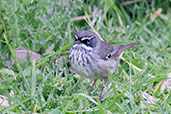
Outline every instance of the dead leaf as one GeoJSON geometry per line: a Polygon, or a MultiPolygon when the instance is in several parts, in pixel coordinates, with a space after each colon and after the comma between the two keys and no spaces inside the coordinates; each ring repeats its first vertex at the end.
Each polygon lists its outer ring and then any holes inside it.
{"type": "Polygon", "coordinates": [[[2,95],[0,95],[0,104],[5,107],[9,106],[9,103],[7,97],[6,97],[2,95]]]}
{"type": "Polygon", "coordinates": [[[171,47],[168,47],[167,50],[171,50],[171,47]]]}
{"type": "MultiPolygon", "coordinates": [[[[18,48],[17,47],[15,53],[17,58],[19,62],[27,61],[29,55],[30,57],[30,62],[32,65],[33,60],[37,61],[38,60],[41,58],[41,55],[37,53],[30,51],[32,50],[27,50],[26,48],[22,47],[18,48]]],[[[13,58],[12,58],[11,62],[12,60],[12,66],[15,62],[13,58]]]]}
{"type": "Polygon", "coordinates": [[[156,91],[160,87],[160,93],[162,93],[164,90],[167,87],[171,89],[171,72],[165,77],[170,78],[163,81],[163,80],[159,82],[159,83],[154,87],[154,91],[156,91]],[[161,85],[162,84],[162,85],[161,85]],[[160,86],[161,86],[161,87],[160,86]]]}

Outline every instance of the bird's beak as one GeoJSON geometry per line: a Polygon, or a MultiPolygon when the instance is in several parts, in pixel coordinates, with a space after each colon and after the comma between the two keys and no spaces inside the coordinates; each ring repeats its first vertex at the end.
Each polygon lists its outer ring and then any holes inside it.
{"type": "Polygon", "coordinates": [[[76,40],[73,45],[77,44],[81,44],[82,43],[78,40],[76,40]]]}

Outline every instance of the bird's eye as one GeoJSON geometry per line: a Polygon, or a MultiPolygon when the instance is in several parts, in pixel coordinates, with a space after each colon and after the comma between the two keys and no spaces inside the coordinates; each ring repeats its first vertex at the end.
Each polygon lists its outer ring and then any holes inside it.
{"type": "Polygon", "coordinates": [[[89,37],[85,37],[81,38],[81,42],[88,46],[90,45],[90,39],[91,41],[94,37],[95,36],[91,36],[89,37]]]}
{"type": "Polygon", "coordinates": [[[84,45],[89,45],[90,43],[90,39],[89,39],[82,40],[82,43],[86,44],[84,45]]]}

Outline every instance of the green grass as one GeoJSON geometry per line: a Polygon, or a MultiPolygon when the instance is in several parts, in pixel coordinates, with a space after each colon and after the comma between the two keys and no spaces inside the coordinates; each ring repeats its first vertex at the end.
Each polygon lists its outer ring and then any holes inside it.
{"type": "Polygon", "coordinates": [[[110,0],[88,0],[80,2],[81,0],[70,1],[54,0],[2,0],[0,3],[0,61],[0,95],[7,97],[10,106],[3,106],[0,101],[0,112],[7,113],[48,113],[52,114],[63,113],[69,114],[76,113],[92,114],[101,113],[130,113],[128,114],[142,113],[146,114],[153,113],[171,113],[171,92],[170,87],[166,87],[162,92],[159,87],[155,92],[154,88],[160,81],[168,79],[166,77],[171,71],[171,50],[168,49],[171,47],[171,6],[171,2],[167,0],[163,2],[160,0],[151,0],[150,4],[146,0],[128,5],[121,5],[126,0],[119,0],[114,2],[110,0]],[[85,12],[93,15],[90,19],[95,29],[105,41],[113,44],[122,45],[139,42],[142,45],[126,50],[122,57],[126,59],[121,61],[118,70],[110,76],[108,88],[104,95],[104,98],[102,102],[97,101],[102,90],[104,83],[101,79],[97,81],[97,85],[91,93],[89,90],[93,80],[78,78],[74,77],[74,73],[69,71],[70,65],[68,61],[68,51],[70,50],[73,39],[72,35],[81,30],[91,30],[91,28],[84,20],[74,21],[74,18],[85,15],[85,12]],[[34,52],[44,55],[39,61],[34,62],[31,64],[27,61],[20,63],[17,59],[14,50],[19,47],[23,47],[34,52]],[[162,13],[151,23],[151,19],[158,8],[163,8],[162,13]],[[147,94],[157,99],[159,99],[158,102],[154,102],[147,94]],[[15,61],[15,65],[11,65],[11,57],[13,57],[15,61]],[[123,25],[120,24],[117,13],[119,14],[123,25]],[[134,65],[133,67],[126,62],[128,62],[134,65]],[[150,75],[154,75],[153,79],[150,75]],[[97,107],[93,107],[96,103],[97,107]],[[139,68],[138,71],[135,66],[139,68]],[[59,59],[58,63],[55,62],[59,59]]]}

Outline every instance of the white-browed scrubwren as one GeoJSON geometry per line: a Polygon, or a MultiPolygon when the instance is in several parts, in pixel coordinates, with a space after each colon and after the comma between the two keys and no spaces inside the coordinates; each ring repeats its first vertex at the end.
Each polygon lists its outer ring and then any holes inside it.
{"type": "Polygon", "coordinates": [[[70,63],[72,67],[78,74],[88,78],[91,79],[95,80],[91,88],[92,89],[95,84],[97,79],[101,79],[103,78],[105,82],[105,85],[99,98],[100,102],[102,100],[104,92],[106,88],[108,81],[109,71],[113,74],[118,66],[120,59],[120,57],[125,49],[139,45],[139,43],[127,44],[129,45],[122,46],[118,46],[111,44],[105,42],[101,40],[100,39],[96,33],[89,31],[86,30],[78,32],[75,36],[75,41],[70,51],[69,57],[70,63]]]}

